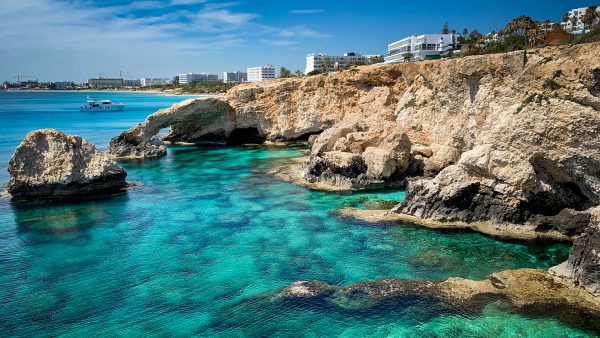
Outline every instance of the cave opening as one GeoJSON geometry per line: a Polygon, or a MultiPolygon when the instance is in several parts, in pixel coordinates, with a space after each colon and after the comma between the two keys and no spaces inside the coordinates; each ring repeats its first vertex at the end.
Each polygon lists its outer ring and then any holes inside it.
{"type": "Polygon", "coordinates": [[[227,145],[238,145],[254,143],[264,143],[266,139],[264,136],[261,136],[257,128],[237,128],[232,131],[228,137],[226,141],[227,145]]]}
{"type": "Polygon", "coordinates": [[[311,136],[316,136],[322,133],[322,131],[317,131],[313,132],[308,132],[301,135],[296,138],[295,140],[302,142],[304,142],[308,141],[311,136]]]}

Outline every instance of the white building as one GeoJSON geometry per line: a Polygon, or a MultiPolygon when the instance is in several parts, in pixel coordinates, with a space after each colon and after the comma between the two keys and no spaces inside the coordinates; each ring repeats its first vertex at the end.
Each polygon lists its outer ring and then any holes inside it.
{"type": "Polygon", "coordinates": [[[199,82],[216,81],[218,81],[218,75],[214,74],[208,74],[202,73],[198,74],[194,73],[188,73],[186,74],[178,74],[179,84],[187,84],[199,82]]]}
{"type": "Polygon", "coordinates": [[[336,69],[342,69],[346,68],[350,64],[369,64],[369,60],[368,56],[363,55],[351,52],[345,54],[342,56],[330,56],[322,53],[316,54],[312,53],[307,55],[306,60],[305,75],[315,70],[323,71],[323,66],[326,62],[328,66],[327,72],[332,71],[336,69]]]}
{"type": "Polygon", "coordinates": [[[275,67],[270,64],[261,67],[257,67],[247,68],[247,80],[250,82],[256,82],[266,80],[275,79],[275,67]]]}
{"type": "Polygon", "coordinates": [[[458,49],[458,34],[424,34],[422,35],[413,35],[392,43],[388,45],[388,54],[385,58],[385,63],[395,63],[404,61],[404,54],[409,53],[413,55],[411,60],[439,59],[444,54],[448,53],[449,51],[458,49]]]}
{"type": "Polygon", "coordinates": [[[248,74],[243,72],[237,71],[235,72],[223,72],[222,77],[224,78],[222,79],[224,83],[236,83],[247,82],[248,80],[248,74]]]}
{"type": "Polygon", "coordinates": [[[140,81],[142,87],[144,87],[156,85],[164,85],[169,84],[171,83],[171,79],[167,78],[141,78],[140,81]]]}
{"type": "MultiPolygon", "coordinates": [[[[588,7],[579,8],[573,9],[568,12],[569,20],[561,23],[561,26],[568,32],[575,34],[580,34],[584,33],[584,23],[582,20],[588,7]],[[574,26],[573,21],[576,21],[575,25],[574,26]]],[[[594,25],[600,24],[599,23],[600,18],[594,19],[594,25]]],[[[599,16],[600,17],[600,6],[596,10],[599,16]]],[[[591,27],[585,27],[586,33],[591,27]]]]}

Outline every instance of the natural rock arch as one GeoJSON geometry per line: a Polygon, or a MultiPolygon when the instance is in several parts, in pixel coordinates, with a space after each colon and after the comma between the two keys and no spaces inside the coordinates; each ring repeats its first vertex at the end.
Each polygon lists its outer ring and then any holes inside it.
{"type": "MultiPolygon", "coordinates": [[[[156,137],[160,130],[169,127],[170,131],[163,139],[170,142],[201,143],[226,143],[229,136],[236,129],[234,111],[226,101],[218,98],[205,98],[201,99],[190,99],[161,110],[147,117],[145,121],[134,126],[111,140],[109,151],[112,156],[119,158],[146,158],[159,157],[166,154],[166,148],[161,140],[156,137]]],[[[261,136],[261,131],[255,128],[257,135],[261,136]]]]}

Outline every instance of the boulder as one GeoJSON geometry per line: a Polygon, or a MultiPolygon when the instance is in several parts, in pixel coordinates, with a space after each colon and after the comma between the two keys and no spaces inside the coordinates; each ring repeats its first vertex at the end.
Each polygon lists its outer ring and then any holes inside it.
{"type": "Polygon", "coordinates": [[[16,149],[8,165],[8,170],[11,176],[8,186],[8,192],[15,198],[27,198],[50,197],[77,195],[86,195],[118,191],[126,187],[126,172],[106,155],[96,149],[94,145],[79,136],[69,136],[57,130],[51,129],[43,129],[30,132],[16,149]]]}
{"type": "Polygon", "coordinates": [[[355,189],[363,189],[380,188],[388,184],[400,182],[405,176],[411,160],[411,144],[406,134],[395,123],[386,123],[373,128],[366,127],[363,121],[352,121],[341,123],[325,131],[314,140],[309,158],[304,163],[304,177],[310,182],[318,182],[336,186],[346,186],[355,189]]]}

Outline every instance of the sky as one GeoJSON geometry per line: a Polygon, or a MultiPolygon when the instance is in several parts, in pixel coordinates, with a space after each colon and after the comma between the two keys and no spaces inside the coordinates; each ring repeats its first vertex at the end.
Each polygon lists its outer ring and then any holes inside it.
{"type": "Polygon", "coordinates": [[[539,20],[558,21],[569,9],[594,5],[588,1],[564,0],[485,1],[481,0],[453,1],[364,1],[349,0],[339,1],[297,1],[275,0],[231,1],[202,0],[0,0],[0,81],[14,81],[16,75],[27,75],[42,81],[69,81],[84,82],[89,77],[122,75],[126,78],[155,77],[172,77],[177,74],[190,72],[215,74],[268,64],[303,71],[306,54],[313,52],[337,55],[352,51],[364,54],[385,54],[389,43],[413,34],[439,33],[445,22],[459,32],[466,28],[484,33],[502,28],[510,19],[525,14],[539,20]]]}

